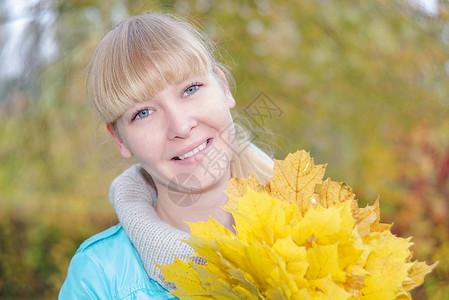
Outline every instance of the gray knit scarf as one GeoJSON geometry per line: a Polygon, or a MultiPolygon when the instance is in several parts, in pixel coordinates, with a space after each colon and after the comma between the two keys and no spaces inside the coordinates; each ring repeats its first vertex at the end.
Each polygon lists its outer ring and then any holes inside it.
{"type": "Polygon", "coordinates": [[[121,174],[112,182],[109,193],[109,198],[116,211],[119,220],[125,231],[139,254],[145,269],[149,276],[170,291],[175,289],[174,283],[164,281],[164,276],[154,263],[162,265],[173,263],[175,256],[180,259],[184,260],[195,252],[192,248],[179,240],[189,240],[189,234],[174,228],[160,219],[154,209],[157,198],[157,192],[153,181],[150,175],[144,170],[140,164],[135,164],[121,174]]]}

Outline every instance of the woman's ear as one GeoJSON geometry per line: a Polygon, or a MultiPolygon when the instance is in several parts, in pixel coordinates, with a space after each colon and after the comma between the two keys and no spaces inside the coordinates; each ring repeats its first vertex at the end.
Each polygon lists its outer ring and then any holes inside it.
{"type": "Polygon", "coordinates": [[[215,68],[215,72],[217,73],[220,85],[222,86],[223,90],[224,91],[228,106],[230,109],[234,107],[236,103],[234,98],[230,90],[229,86],[228,81],[225,74],[222,69],[217,66],[215,68]]]}
{"type": "Polygon", "coordinates": [[[107,124],[107,129],[110,134],[114,140],[117,146],[122,157],[126,158],[130,158],[134,155],[133,154],[129,148],[126,145],[123,140],[120,136],[117,129],[111,124],[107,124]]]}

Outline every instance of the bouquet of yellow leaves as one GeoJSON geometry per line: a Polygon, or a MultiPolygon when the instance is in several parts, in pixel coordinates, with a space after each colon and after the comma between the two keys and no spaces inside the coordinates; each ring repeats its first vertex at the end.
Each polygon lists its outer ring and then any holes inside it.
{"type": "Polygon", "coordinates": [[[299,151],[294,154],[289,154],[284,161],[275,161],[274,175],[265,185],[261,185],[253,175],[244,180],[234,178],[229,181],[227,191],[229,201],[225,209],[233,213],[236,235],[214,220],[189,224],[192,233],[188,244],[196,250],[195,256],[204,258],[204,264],[176,259],[174,264],[160,266],[166,280],[174,282],[177,288],[172,294],[184,299],[411,299],[409,291],[423,282],[424,278],[437,264],[429,266],[423,262],[411,261],[410,240],[394,236],[389,230],[391,225],[380,223],[380,211],[378,202],[371,206],[360,208],[350,187],[343,183],[323,179],[326,165],[315,165],[307,152],[299,151]]]}

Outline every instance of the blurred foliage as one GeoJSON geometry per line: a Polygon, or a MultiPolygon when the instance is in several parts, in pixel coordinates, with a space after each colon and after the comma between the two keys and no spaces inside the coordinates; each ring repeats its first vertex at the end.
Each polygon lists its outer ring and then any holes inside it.
{"type": "Polygon", "coordinates": [[[439,265],[421,288],[415,290],[415,299],[449,299],[449,215],[449,102],[448,83],[449,7],[446,1],[440,3],[439,14],[430,15],[404,1],[323,0],[303,1],[280,0],[228,1],[194,0],[175,1],[59,0],[33,9],[50,9],[54,14],[59,55],[49,65],[32,61],[26,80],[8,81],[9,91],[0,103],[0,299],[41,299],[54,298],[63,282],[69,262],[79,244],[89,236],[117,222],[115,214],[107,199],[108,184],[131,162],[121,160],[90,109],[85,92],[86,67],[95,45],[111,25],[127,16],[150,10],[163,10],[183,15],[202,27],[219,44],[221,56],[235,78],[235,97],[240,108],[246,108],[262,90],[282,111],[282,115],[267,117],[264,125],[278,136],[273,143],[278,159],[297,149],[310,150],[318,163],[328,162],[328,172],[335,181],[344,181],[354,188],[360,201],[371,203],[380,195],[384,222],[394,222],[393,231],[404,236],[413,236],[415,257],[428,262],[439,260],[439,265]]]}

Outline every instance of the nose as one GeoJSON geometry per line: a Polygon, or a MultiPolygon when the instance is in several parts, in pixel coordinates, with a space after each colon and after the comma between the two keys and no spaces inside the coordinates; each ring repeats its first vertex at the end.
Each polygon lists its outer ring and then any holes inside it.
{"type": "Polygon", "coordinates": [[[184,139],[189,137],[193,128],[197,126],[197,122],[191,111],[177,105],[166,108],[167,135],[168,140],[173,140],[177,138],[181,138],[184,139]]]}

